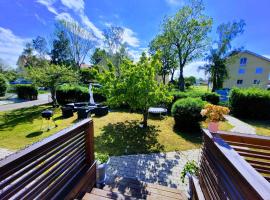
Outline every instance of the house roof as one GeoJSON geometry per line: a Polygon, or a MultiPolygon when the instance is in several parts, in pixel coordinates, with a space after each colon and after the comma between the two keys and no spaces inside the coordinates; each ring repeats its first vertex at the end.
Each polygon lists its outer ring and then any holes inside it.
{"type": "Polygon", "coordinates": [[[269,62],[270,62],[270,59],[266,57],[253,52],[248,50],[244,50],[243,52],[242,50],[242,53],[246,53],[260,58],[269,62]]]}

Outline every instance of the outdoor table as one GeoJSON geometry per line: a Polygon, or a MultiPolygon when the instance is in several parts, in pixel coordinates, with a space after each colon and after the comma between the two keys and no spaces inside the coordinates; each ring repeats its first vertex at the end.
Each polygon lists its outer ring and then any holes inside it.
{"type": "Polygon", "coordinates": [[[167,109],[166,108],[158,107],[150,107],[148,110],[148,115],[149,113],[154,114],[159,114],[159,115],[161,119],[162,114],[166,114],[167,113],[167,109]]]}

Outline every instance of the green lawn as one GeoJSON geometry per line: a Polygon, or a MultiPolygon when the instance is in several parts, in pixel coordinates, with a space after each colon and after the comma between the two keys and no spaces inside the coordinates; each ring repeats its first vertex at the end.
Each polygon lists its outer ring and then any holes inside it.
{"type": "MultiPolygon", "coordinates": [[[[55,112],[54,116],[56,123],[59,126],[49,131],[42,131],[40,130],[42,122],[41,112],[46,109],[51,107],[47,106],[36,106],[34,107],[5,112],[0,112],[0,148],[6,148],[12,150],[17,150],[40,140],[51,135],[56,132],[61,130],[67,127],[71,124],[75,122],[77,117],[75,116],[71,118],[67,119],[61,119],[61,110],[58,108],[54,110],[55,112]]],[[[44,130],[46,127],[44,123],[44,130]]]]}
{"type": "MultiPolygon", "coordinates": [[[[104,153],[111,155],[117,155],[133,153],[144,153],[166,151],[185,150],[197,148],[201,145],[201,138],[199,133],[185,133],[174,130],[174,121],[172,117],[167,117],[163,120],[155,119],[149,119],[149,128],[145,130],[139,127],[139,122],[141,121],[142,115],[138,114],[118,111],[109,113],[108,115],[100,118],[94,117],[93,116],[95,133],[95,148],[97,152],[104,153]]],[[[0,112],[0,147],[13,150],[17,150],[40,140],[51,135],[56,132],[69,126],[76,121],[77,117],[76,114],[73,118],[63,119],[61,117],[61,111],[59,108],[55,109],[54,117],[58,127],[48,131],[40,131],[40,128],[42,121],[40,114],[42,110],[50,107],[48,106],[40,106],[35,107],[5,112],[0,112]]]]}
{"type": "Polygon", "coordinates": [[[270,120],[266,121],[258,120],[244,120],[244,121],[252,126],[256,129],[256,133],[259,135],[261,135],[270,136],[270,120]]]}

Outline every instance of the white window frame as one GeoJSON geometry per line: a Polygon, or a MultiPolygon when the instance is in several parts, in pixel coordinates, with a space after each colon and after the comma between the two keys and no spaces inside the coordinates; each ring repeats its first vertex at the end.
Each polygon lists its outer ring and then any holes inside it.
{"type": "Polygon", "coordinates": [[[255,72],[255,74],[263,74],[263,68],[261,67],[256,67],[255,72]],[[260,69],[260,70],[262,71],[258,72],[256,71],[260,69]]]}
{"type": "Polygon", "coordinates": [[[240,57],[240,66],[246,66],[247,64],[248,59],[246,57],[242,57],[241,59],[240,57]],[[245,62],[244,63],[244,61],[245,61],[245,62]]]}
{"type": "Polygon", "coordinates": [[[238,71],[239,76],[240,75],[245,74],[246,70],[247,69],[242,69],[241,67],[238,71]],[[241,72],[243,73],[240,73],[241,72]]]}
{"type": "Polygon", "coordinates": [[[243,79],[238,79],[236,84],[238,85],[242,85],[243,83],[243,79]],[[240,82],[242,83],[238,83],[238,81],[240,82]]]}

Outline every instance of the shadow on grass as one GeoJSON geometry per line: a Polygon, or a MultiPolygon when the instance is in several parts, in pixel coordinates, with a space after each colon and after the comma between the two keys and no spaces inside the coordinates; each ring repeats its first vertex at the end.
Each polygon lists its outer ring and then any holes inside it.
{"type": "Polygon", "coordinates": [[[47,106],[32,106],[34,107],[20,109],[6,112],[2,115],[0,115],[0,118],[3,123],[0,123],[0,129],[11,128],[20,124],[26,123],[30,123],[34,120],[40,117],[41,117],[41,112],[49,107],[47,106]]]}
{"type": "Polygon", "coordinates": [[[36,131],[31,133],[25,136],[28,138],[31,138],[39,136],[44,132],[42,131],[36,131]]]}
{"type": "Polygon", "coordinates": [[[113,124],[109,124],[105,126],[102,130],[102,134],[95,138],[95,143],[96,151],[101,153],[105,153],[111,155],[135,154],[140,153],[146,153],[159,152],[164,150],[164,146],[159,143],[157,138],[159,134],[159,130],[154,126],[149,126],[148,128],[144,129],[139,126],[140,125],[139,121],[124,121],[126,122],[121,122],[113,124]]]}
{"type": "Polygon", "coordinates": [[[196,127],[194,127],[191,129],[184,128],[180,128],[176,126],[173,127],[174,132],[186,140],[191,142],[195,144],[201,144],[202,142],[202,131],[199,125],[196,127]]]}

